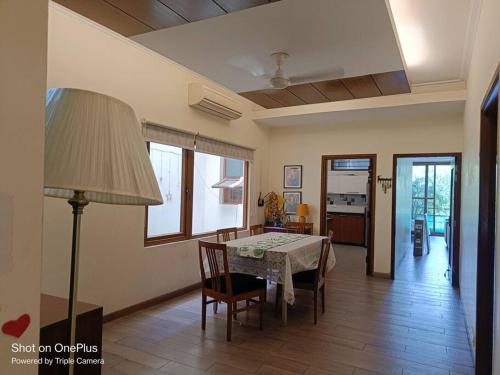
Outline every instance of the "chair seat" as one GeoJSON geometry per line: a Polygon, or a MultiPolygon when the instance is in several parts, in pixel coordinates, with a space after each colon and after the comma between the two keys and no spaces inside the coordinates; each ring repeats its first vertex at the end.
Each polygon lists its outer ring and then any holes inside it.
{"type": "MultiPolygon", "coordinates": [[[[260,279],[254,276],[245,274],[237,273],[232,273],[230,274],[232,286],[232,291],[233,295],[236,295],[256,290],[265,289],[267,284],[265,279],[260,279]]],[[[224,276],[219,276],[221,289],[220,292],[224,294],[226,293],[226,284],[224,276]]],[[[205,280],[205,287],[212,290],[212,282],[214,278],[210,278],[205,280]]]]}
{"type": "Polygon", "coordinates": [[[305,271],[297,273],[292,275],[293,282],[306,283],[310,284],[314,284],[317,270],[315,269],[313,270],[305,271]]]}

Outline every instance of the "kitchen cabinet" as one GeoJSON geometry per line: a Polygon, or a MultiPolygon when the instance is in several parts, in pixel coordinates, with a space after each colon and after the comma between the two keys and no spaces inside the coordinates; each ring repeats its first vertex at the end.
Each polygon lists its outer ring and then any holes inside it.
{"type": "Polygon", "coordinates": [[[334,242],[359,245],[364,245],[365,239],[365,219],[364,215],[358,214],[334,213],[328,213],[327,225],[333,232],[333,238],[334,242]]]}
{"type": "Polygon", "coordinates": [[[347,173],[330,173],[327,177],[327,189],[328,193],[341,194],[358,194],[365,195],[366,193],[368,179],[368,175],[365,173],[347,173]]]}

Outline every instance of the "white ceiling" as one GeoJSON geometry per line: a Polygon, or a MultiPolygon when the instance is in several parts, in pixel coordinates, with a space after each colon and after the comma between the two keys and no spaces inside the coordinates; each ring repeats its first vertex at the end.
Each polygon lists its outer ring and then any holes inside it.
{"type": "Polygon", "coordinates": [[[462,80],[466,78],[477,18],[478,9],[480,1],[468,0],[388,0],[407,67],[409,79],[412,84],[421,84],[436,82],[462,80]]]}
{"type": "Polygon", "coordinates": [[[267,79],[254,76],[274,72],[275,66],[270,54],[277,51],[285,51],[291,55],[283,67],[289,76],[316,75],[318,80],[338,78],[342,68],[346,77],[404,69],[385,0],[284,0],[263,6],[253,8],[219,17],[135,36],[133,39],[165,56],[238,92],[260,89],[267,87],[267,79]]]}
{"type": "Polygon", "coordinates": [[[317,80],[336,78],[342,73],[347,77],[403,69],[402,54],[406,63],[406,69],[411,84],[416,85],[437,82],[462,80],[466,77],[480,1],[466,0],[284,0],[277,2],[214,18],[135,36],[135,40],[169,58],[238,92],[266,88],[267,79],[258,75],[274,72],[274,63],[270,57],[271,52],[286,51],[291,55],[285,66],[285,72],[291,76],[313,75],[317,80]],[[394,26],[397,31],[398,40],[394,33],[394,26]]]}

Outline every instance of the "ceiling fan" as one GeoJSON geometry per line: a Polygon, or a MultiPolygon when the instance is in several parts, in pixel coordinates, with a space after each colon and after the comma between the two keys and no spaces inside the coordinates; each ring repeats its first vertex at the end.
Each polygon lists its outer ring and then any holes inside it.
{"type": "Polygon", "coordinates": [[[319,72],[312,74],[289,77],[285,72],[283,68],[284,63],[290,56],[288,53],[280,51],[271,54],[272,59],[275,61],[277,67],[275,72],[272,74],[267,73],[263,67],[254,59],[247,60],[245,64],[243,64],[243,59],[240,60],[240,67],[249,72],[255,77],[264,78],[268,81],[268,90],[281,90],[293,85],[297,85],[303,83],[315,82],[330,79],[341,78],[344,74],[344,68],[335,68],[331,70],[319,72]]]}

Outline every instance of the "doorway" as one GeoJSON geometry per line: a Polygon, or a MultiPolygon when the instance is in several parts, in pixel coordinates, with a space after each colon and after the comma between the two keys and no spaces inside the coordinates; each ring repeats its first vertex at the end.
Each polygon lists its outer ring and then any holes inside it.
{"type": "Polygon", "coordinates": [[[449,279],[454,287],[459,287],[459,253],[460,189],[461,153],[436,154],[394,154],[393,165],[392,229],[391,279],[405,278],[410,281],[424,281],[434,283],[447,283],[449,279]]]}
{"type": "Polygon", "coordinates": [[[335,242],[344,247],[349,248],[348,252],[355,254],[366,264],[366,275],[373,275],[374,243],[376,154],[350,154],[348,155],[322,155],[321,168],[320,217],[320,231],[321,235],[327,235],[329,230],[333,230],[335,242]]]}
{"type": "Polygon", "coordinates": [[[476,305],[476,374],[492,374],[493,366],[493,345],[495,332],[498,336],[498,328],[494,331],[495,278],[496,222],[496,204],[498,169],[498,145],[499,85],[500,66],[497,70],[481,106],[479,174],[479,200],[478,223],[476,305]]]}

